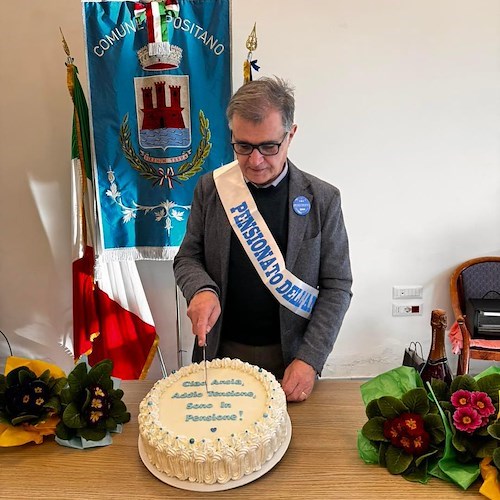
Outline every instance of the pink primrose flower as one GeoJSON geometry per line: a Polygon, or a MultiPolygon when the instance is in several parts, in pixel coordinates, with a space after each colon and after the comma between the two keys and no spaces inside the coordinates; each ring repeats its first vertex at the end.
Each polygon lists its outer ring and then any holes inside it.
{"type": "Polygon", "coordinates": [[[454,424],[457,429],[471,434],[482,425],[482,419],[476,410],[470,407],[460,407],[455,410],[453,417],[454,424]]]}
{"type": "Polygon", "coordinates": [[[451,397],[451,402],[455,408],[468,407],[470,404],[471,396],[472,392],[461,389],[453,393],[451,397]]]}
{"type": "Polygon", "coordinates": [[[492,403],[491,398],[484,392],[475,391],[471,395],[470,400],[471,406],[478,412],[481,417],[488,417],[496,412],[495,408],[492,403]]]}

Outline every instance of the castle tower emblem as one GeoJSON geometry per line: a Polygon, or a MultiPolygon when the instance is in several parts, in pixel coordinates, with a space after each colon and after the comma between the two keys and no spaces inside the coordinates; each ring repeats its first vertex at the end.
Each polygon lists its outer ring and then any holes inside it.
{"type": "Polygon", "coordinates": [[[140,146],[145,149],[156,148],[161,148],[165,150],[170,147],[185,148],[190,146],[191,142],[189,96],[189,83],[187,74],[179,76],[162,76],[135,78],[135,90],[139,140],[140,146]]]}

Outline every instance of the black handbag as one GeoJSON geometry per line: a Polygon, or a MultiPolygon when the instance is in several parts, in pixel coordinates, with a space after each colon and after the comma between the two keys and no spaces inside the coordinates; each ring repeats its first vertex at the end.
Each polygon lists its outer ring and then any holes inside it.
{"type": "Polygon", "coordinates": [[[423,353],[421,344],[419,342],[415,342],[411,341],[409,347],[405,348],[404,354],[403,361],[402,365],[415,368],[419,373],[426,361],[423,358],[423,353]]]}

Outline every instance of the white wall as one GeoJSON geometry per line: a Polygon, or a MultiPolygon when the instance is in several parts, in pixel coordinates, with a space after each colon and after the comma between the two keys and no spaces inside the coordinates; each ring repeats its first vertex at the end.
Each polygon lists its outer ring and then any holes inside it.
{"type": "MultiPolygon", "coordinates": [[[[500,254],[500,0],[337,0],[304,2],[296,0],[232,0],[234,88],[242,84],[241,65],[246,56],[245,41],[256,20],[259,47],[255,53],[263,75],[278,75],[290,79],[296,87],[298,132],[289,153],[294,163],[341,188],[345,218],[350,238],[355,296],[324,376],[371,376],[400,364],[404,347],[412,340],[420,340],[428,352],[431,309],[446,308],[450,325],[452,320],[447,282],[455,265],[474,256],[500,254]],[[424,315],[407,318],[391,317],[392,285],[424,285],[424,315]]],[[[16,3],[16,16],[25,23],[5,22],[0,32],[1,52],[0,169],[2,192],[0,199],[0,329],[7,334],[17,355],[50,359],[68,369],[72,361],[59,344],[71,334],[70,182],[69,174],[71,103],[66,89],[64,60],[59,31],[61,26],[85,81],[81,8],[79,0],[49,0],[16,3]]],[[[162,351],[170,371],[177,365],[175,295],[171,262],[139,262],[139,267],[161,339],[162,351]]],[[[191,337],[183,308],[183,348],[190,351],[191,337]]],[[[149,376],[156,379],[160,372],[156,361],[149,376]]],[[[7,352],[0,338],[0,362],[7,352]]]]}

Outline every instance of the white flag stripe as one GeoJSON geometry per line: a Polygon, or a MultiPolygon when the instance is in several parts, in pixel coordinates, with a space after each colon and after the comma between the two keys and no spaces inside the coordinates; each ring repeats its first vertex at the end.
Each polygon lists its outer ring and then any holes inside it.
{"type": "Polygon", "coordinates": [[[83,239],[83,217],[81,200],[83,195],[82,190],[82,182],[81,163],[78,158],[72,159],[71,188],[72,220],[71,228],[72,230],[72,260],[74,261],[83,257],[85,246],[83,239]]]}
{"type": "Polygon", "coordinates": [[[99,263],[98,276],[97,282],[100,289],[106,293],[123,308],[137,315],[145,322],[154,326],[154,322],[135,261],[114,261],[114,262],[99,263]]]}
{"type": "Polygon", "coordinates": [[[153,18],[154,36],[155,42],[160,42],[162,41],[161,30],[161,18],[159,10],[159,6],[158,2],[151,2],[151,7],[153,18]]]}

